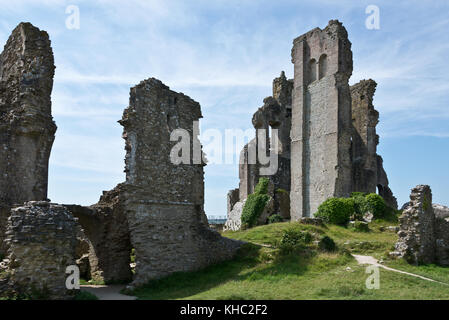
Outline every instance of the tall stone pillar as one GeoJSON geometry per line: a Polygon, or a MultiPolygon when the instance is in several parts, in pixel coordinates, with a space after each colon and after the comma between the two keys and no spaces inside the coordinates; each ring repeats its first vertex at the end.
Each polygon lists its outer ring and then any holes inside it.
{"type": "Polygon", "coordinates": [[[292,107],[291,152],[291,216],[293,221],[305,216],[312,216],[323,201],[330,197],[338,197],[349,196],[352,188],[352,172],[350,155],[351,137],[351,98],[348,80],[352,73],[352,57],[351,46],[346,30],[341,23],[332,19],[324,30],[316,28],[297,38],[293,41],[292,58],[294,65],[294,83],[292,107]]]}
{"type": "Polygon", "coordinates": [[[0,171],[2,175],[0,182],[0,243],[4,236],[6,221],[12,204],[22,204],[27,201],[47,200],[48,162],[56,128],[51,113],[51,96],[55,65],[51,45],[48,35],[45,31],[41,31],[29,23],[21,23],[13,31],[0,55],[0,171]]]}

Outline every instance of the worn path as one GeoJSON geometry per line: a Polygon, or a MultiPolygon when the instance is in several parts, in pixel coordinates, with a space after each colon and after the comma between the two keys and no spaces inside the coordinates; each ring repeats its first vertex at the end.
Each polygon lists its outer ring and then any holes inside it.
{"type": "Polygon", "coordinates": [[[419,278],[428,281],[439,283],[445,285],[449,285],[449,284],[438,281],[428,278],[415,274],[399,270],[385,266],[379,263],[378,260],[371,256],[355,255],[354,253],[353,256],[357,261],[358,263],[364,265],[362,264],[374,265],[384,269],[387,270],[407,275],[419,278]]]}
{"type": "Polygon", "coordinates": [[[138,298],[134,296],[123,295],[119,292],[126,286],[124,285],[81,285],[81,290],[86,291],[93,294],[98,297],[99,300],[135,300],[138,298]]]}

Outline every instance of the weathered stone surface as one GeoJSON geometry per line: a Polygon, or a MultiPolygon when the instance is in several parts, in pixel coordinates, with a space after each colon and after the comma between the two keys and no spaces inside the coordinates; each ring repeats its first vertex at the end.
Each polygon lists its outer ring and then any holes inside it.
{"type": "Polygon", "coordinates": [[[436,250],[435,254],[437,263],[444,266],[449,266],[449,208],[438,204],[433,204],[433,210],[435,214],[435,242],[436,250]]]}
{"type": "Polygon", "coordinates": [[[411,201],[411,205],[404,211],[399,219],[400,223],[399,239],[395,246],[396,256],[403,257],[410,263],[419,264],[425,264],[434,263],[436,259],[435,252],[436,248],[435,235],[435,218],[432,206],[432,194],[429,185],[419,185],[413,188],[410,197],[411,201]]]}
{"type": "Polygon", "coordinates": [[[351,95],[348,80],[352,73],[352,55],[351,46],[346,30],[341,23],[332,19],[324,30],[316,28],[294,40],[292,52],[292,61],[294,65],[294,84],[292,108],[291,149],[291,188],[290,192],[292,220],[297,220],[301,217],[308,217],[313,215],[321,203],[330,197],[344,197],[349,196],[352,190],[352,166],[350,154],[352,128],[351,117],[351,95]]]}
{"type": "MultiPolygon", "coordinates": [[[[290,188],[290,141],[292,92],[293,86],[293,80],[289,80],[285,77],[285,73],[282,71],[280,77],[274,79],[272,87],[272,95],[264,99],[264,105],[255,112],[252,118],[252,123],[256,131],[256,138],[252,139],[243,149],[240,154],[239,167],[239,195],[238,199],[233,199],[234,203],[238,201],[242,202],[249,194],[253,193],[259,179],[262,175],[260,169],[265,165],[261,165],[256,154],[259,152],[267,152],[275,147],[271,145],[273,138],[270,134],[276,128],[278,143],[276,152],[278,167],[274,174],[266,176],[270,181],[273,186],[273,190],[282,189],[288,196],[290,188]],[[265,130],[266,138],[264,142],[259,140],[257,131],[261,129],[265,130]]],[[[290,209],[286,210],[285,206],[286,202],[282,194],[278,199],[278,193],[273,191],[269,195],[273,197],[273,207],[274,213],[278,213],[284,216],[289,216],[290,209]]],[[[230,221],[227,228],[233,228],[241,222],[235,223],[237,218],[236,213],[241,212],[241,209],[232,213],[232,217],[229,218],[233,207],[228,207],[228,218],[230,221]]]]}
{"type": "Polygon", "coordinates": [[[350,87],[352,102],[352,121],[353,127],[351,151],[353,168],[352,169],[353,179],[352,192],[376,193],[376,190],[383,197],[389,207],[397,209],[397,201],[389,187],[387,175],[383,167],[383,160],[377,153],[377,146],[379,142],[379,137],[376,132],[376,127],[379,121],[379,114],[373,105],[373,99],[377,84],[374,80],[363,80],[356,84],[350,87]]]}
{"type": "Polygon", "coordinates": [[[433,263],[445,266],[449,266],[449,208],[438,204],[434,204],[430,205],[432,198],[430,187],[426,185],[420,185],[413,189],[410,197],[412,201],[405,203],[402,207],[403,213],[400,218],[399,239],[395,246],[395,251],[391,252],[391,256],[398,257],[403,257],[410,263],[418,264],[421,263],[433,263]]]}
{"type": "Polygon", "coordinates": [[[324,226],[324,223],[322,219],[320,218],[302,217],[297,221],[303,224],[306,224],[318,226],[324,226]]]}
{"type": "Polygon", "coordinates": [[[227,195],[227,212],[231,212],[236,202],[237,203],[239,200],[239,190],[237,187],[236,189],[230,190],[227,195]]]}
{"type": "Polygon", "coordinates": [[[283,190],[277,190],[275,194],[277,202],[279,206],[277,211],[282,218],[288,220],[290,219],[290,197],[289,193],[283,190]]]}
{"type": "Polygon", "coordinates": [[[76,220],[64,206],[43,201],[26,202],[23,206],[12,209],[8,222],[5,242],[8,248],[8,263],[7,267],[9,287],[18,293],[32,295],[38,292],[43,295],[47,295],[51,299],[61,299],[70,298],[74,293],[66,289],[66,267],[75,264],[75,254],[77,241],[75,232],[76,220]]]}
{"type": "Polygon", "coordinates": [[[199,132],[194,132],[194,121],[198,121],[202,116],[199,104],[183,94],[172,91],[159,80],[151,78],[132,88],[130,94],[130,106],[125,109],[121,123],[124,128],[123,136],[126,142],[126,156],[125,209],[131,237],[131,242],[136,254],[136,266],[133,286],[142,285],[151,279],[163,277],[174,272],[195,270],[216,262],[232,257],[241,243],[224,238],[209,228],[204,211],[204,194],[203,165],[200,154],[198,165],[190,161],[199,155],[193,150],[201,151],[201,147],[197,136],[199,132]],[[189,163],[173,164],[170,158],[171,149],[178,143],[170,140],[170,133],[176,129],[185,129],[190,138],[189,163]]]}
{"type": "Polygon", "coordinates": [[[246,199],[242,200],[244,201],[240,201],[236,203],[235,204],[232,210],[228,213],[226,222],[223,229],[225,231],[229,230],[234,231],[240,230],[241,228],[241,217],[244,205],[246,201],[246,199]]]}
{"type": "Polygon", "coordinates": [[[14,204],[22,204],[27,200],[47,200],[48,162],[56,127],[51,115],[51,95],[55,65],[49,38],[47,33],[36,28],[29,23],[21,23],[13,31],[0,55],[0,171],[2,175],[0,182],[0,248],[5,230],[6,220],[11,208],[14,204]]]}
{"type": "MultiPolygon", "coordinates": [[[[124,185],[120,183],[117,187],[110,191],[104,192],[98,203],[90,207],[86,207],[75,205],[65,205],[79,221],[88,239],[89,247],[88,253],[90,268],[89,272],[92,278],[96,280],[102,280],[106,283],[127,282],[132,279],[132,275],[130,265],[131,245],[128,224],[125,212],[123,194],[124,196],[124,185]]],[[[80,265],[85,263],[84,256],[79,257],[80,265]]]]}

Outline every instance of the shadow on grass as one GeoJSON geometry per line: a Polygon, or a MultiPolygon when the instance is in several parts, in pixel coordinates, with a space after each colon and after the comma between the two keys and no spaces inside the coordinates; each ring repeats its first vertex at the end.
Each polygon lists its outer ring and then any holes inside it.
{"type": "Polygon", "coordinates": [[[248,243],[242,246],[234,259],[217,264],[198,271],[190,272],[179,272],[157,280],[153,280],[141,287],[134,290],[131,294],[136,296],[140,299],[182,299],[210,289],[233,279],[236,279],[242,270],[256,266],[259,262],[259,252],[262,247],[248,243]]]}
{"type": "MultiPolygon", "coordinates": [[[[176,273],[158,280],[151,281],[146,285],[136,289],[129,293],[141,299],[156,299],[160,300],[181,299],[189,297],[209,290],[230,281],[240,282],[245,281],[255,281],[259,280],[268,281],[275,281],[281,277],[288,275],[303,275],[307,270],[307,266],[315,254],[308,251],[300,252],[284,256],[277,255],[272,253],[261,252],[262,247],[247,242],[239,251],[234,259],[229,261],[220,263],[195,272],[182,272],[176,273]]],[[[221,298],[226,300],[237,299],[251,299],[251,297],[247,297],[239,296],[227,296],[221,298]]]]}

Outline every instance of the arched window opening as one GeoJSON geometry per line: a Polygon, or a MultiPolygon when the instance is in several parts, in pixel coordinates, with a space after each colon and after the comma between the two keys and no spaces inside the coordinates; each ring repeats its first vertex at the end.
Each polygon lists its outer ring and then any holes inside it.
{"type": "Polygon", "coordinates": [[[327,56],[326,54],[322,54],[319,60],[319,79],[322,79],[325,75],[326,77],[327,71],[327,56]]]}
{"type": "Polygon", "coordinates": [[[313,82],[317,79],[316,74],[316,61],[315,59],[311,59],[309,62],[309,73],[309,83],[311,83],[313,82]]]}

